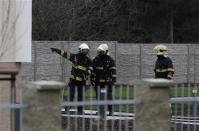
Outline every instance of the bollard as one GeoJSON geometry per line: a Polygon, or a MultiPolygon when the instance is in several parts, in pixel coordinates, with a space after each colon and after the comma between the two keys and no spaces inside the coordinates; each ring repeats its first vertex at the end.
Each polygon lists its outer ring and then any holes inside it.
{"type": "Polygon", "coordinates": [[[24,109],[22,114],[23,114],[22,118],[23,122],[23,131],[61,131],[61,107],[60,98],[61,89],[64,88],[65,84],[60,82],[50,81],[39,81],[37,82],[31,82],[24,86],[22,90],[22,97],[23,103],[25,103],[29,105],[28,109],[24,109]]]}
{"type": "Polygon", "coordinates": [[[135,109],[135,130],[138,131],[170,131],[170,120],[171,118],[169,102],[169,86],[170,88],[173,84],[173,80],[159,79],[145,79],[143,80],[139,80],[132,82],[135,86],[135,98],[140,100],[143,102],[142,103],[136,106],[135,109]]]}
{"type": "MultiPolygon", "coordinates": [[[[100,105],[99,110],[99,114],[101,118],[106,118],[106,105],[100,105]]],[[[106,99],[107,93],[107,89],[105,88],[101,88],[100,91],[100,100],[103,101],[108,100],[106,99]]]]}

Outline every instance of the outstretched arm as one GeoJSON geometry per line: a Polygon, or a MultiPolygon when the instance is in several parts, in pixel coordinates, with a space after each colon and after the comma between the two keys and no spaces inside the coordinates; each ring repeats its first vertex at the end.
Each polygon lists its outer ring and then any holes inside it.
{"type": "Polygon", "coordinates": [[[56,48],[50,48],[52,52],[54,52],[60,54],[61,54],[61,50],[56,48]]]}
{"type": "Polygon", "coordinates": [[[55,48],[50,48],[52,52],[54,52],[68,59],[70,59],[70,54],[61,49],[62,50],[55,48]]]}

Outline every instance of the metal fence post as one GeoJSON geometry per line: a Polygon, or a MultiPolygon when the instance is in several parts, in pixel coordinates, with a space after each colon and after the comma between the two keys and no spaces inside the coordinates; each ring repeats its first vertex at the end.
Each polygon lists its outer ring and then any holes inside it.
{"type": "MultiPolygon", "coordinates": [[[[99,110],[99,114],[101,118],[106,118],[106,105],[100,105],[99,110]]],[[[101,88],[100,91],[100,100],[102,100],[102,101],[106,100],[105,97],[106,99],[107,93],[107,89],[105,88],[101,88]]]]}
{"type": "Polygon", "coordinates": [[[22,115],[23,121],[23,131],[33,131],[31,130],[38,131],[61,131],[61,110],[60,97],[61,89],[64,88],[65,84],[60,82],[52,81],[38,81],[36,82],[31,82],[27,84],[23,87],[22,98],[24,103],[28,104],[29,106],[27,109],[23,110],[23,117],[22,115]]]}
{"type": "Polygon", "coordinates": [[[136,90],[135,97],[136,99],[140,99],[143,103],[138,105],[135,107],[135,125],[136,131],[170,131],[170,121],[171,115],[169,103],[169,87],[173,85],[173,81],[164,79],[145,79],[143,80],[138,80],[133,82],[135,85],[135,92],[136,90]]]}
{"type": "Polygon", "coordinates": [[[21,126],[20,119],[20,109],[14,109],[14,131],[20,131],[21,129],[20,124],[21,126]]]}

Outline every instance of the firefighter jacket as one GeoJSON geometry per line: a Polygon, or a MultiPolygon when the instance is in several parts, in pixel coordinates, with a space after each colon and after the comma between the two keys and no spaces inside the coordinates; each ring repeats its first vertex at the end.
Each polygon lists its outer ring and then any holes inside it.
{"type": "Polygon", "coordinates": [[[116,81],[116,70],[115,61],[108,55],[97,55],[93,60],[93,71],[92,75],[91,80],[96,83],[104,83],[111,82],[115,83],[116,81]]]}
{"type": "Polygon", "coordinates": [[[172,77],[174,73],[174,69],[173,67],[172,60],[168,57],[160,56],[159,55],[157,60],[156,60],[154,72],[155,72],[155,78],[160,78],[171,79],[170,75],[172,75],[172,77]]]}
{"type": "Polygon", "coordinates": [[[92,61],[88,56],[81,53],[75,54],[68,53],[62,50],[56,52],[65,58],[71,61],[72,63],[72,67],[70,79],[78,81],[84,81],[88,79],[88,77],[91,73],[93,69],[92,66],[92,61]]]}

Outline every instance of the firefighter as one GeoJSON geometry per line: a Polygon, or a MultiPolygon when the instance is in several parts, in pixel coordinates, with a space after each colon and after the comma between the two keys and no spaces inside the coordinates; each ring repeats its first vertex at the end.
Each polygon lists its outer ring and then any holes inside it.
{"type": "MultiPolygon", "coordinates": [[[[115,62],[111,56],[109,56],[108,51],[109,51],[108,46],[107,44],[102,44],[97,48],[97,52],[98,54],[93,60],[93,71],[91,80],[91,84],[94,86],[96,93],[96,99],[98,99],[99,91],[99,89],[106,89],[107,95],[108,100],[112,100],[112,90],[114,83],[115,85],[116,79],[116,69],[115,62]]],[[[109,116],[113,114],[112,105],[108,105],[109,116]]]]}
{"type": "MultiPolygon", "coordinates": [[[[71,74],[68,86],[69,88],[69,100],[72,101],[74,100],[75,90],[75,86],[77,89],[78,97],[78,101],[82,101],[83,99],[83,86],[87,85],[86,84],[86,81],[89,76],[90,75],[92,70],[93,70],[92,65],[92,61],[87,55],[89,51],[89,47],[86,43],[82,43],[79,47],[79,52],[76,54],[69,53],[64,51],[56,48],[51,48],[51,51],[57,53],[67,59],[71,61],[72,63],[72,67],[71,74]]],[[[77,106],[78,114],[83,114],[83,107],[81,106],[77,106]]],[[[65,112],[68,112],[69,107],[65,107],[65,112]]]]}
{"type": "Polygon", "coordinates": [[[157,45],[154,48],[154,50],[157,56],[157,60],[156,60],[154,72],[155,72],[155,78],[163,78],[171,80],[173,78],[174,70],[172,60],[168,57],[167,48],[165,45],[161,44],[157,45]]]}

